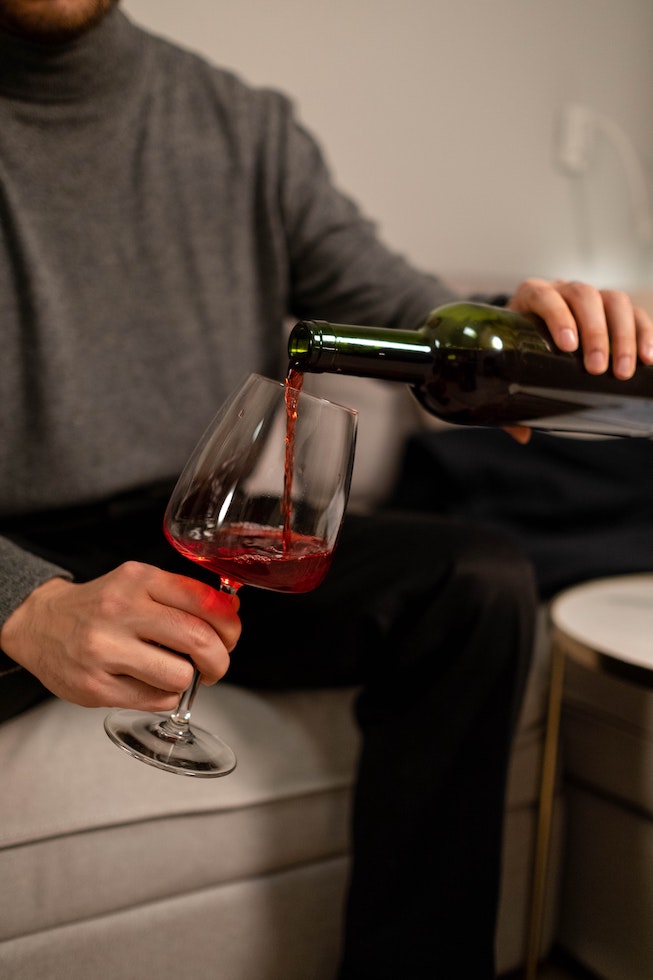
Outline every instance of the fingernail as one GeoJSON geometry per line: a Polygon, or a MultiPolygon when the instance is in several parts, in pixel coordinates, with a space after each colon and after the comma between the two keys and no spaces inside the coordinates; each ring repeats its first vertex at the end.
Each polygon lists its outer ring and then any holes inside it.
{"type": "Polygon", "coordinates": [[[621,378],[629,378],[633,372],[633,366],[631,358],[627,356],[620,356],[617,360],[614,366],[614,374],[621,378]]]}
{"type": "Polygon", "coordinates": [[[585,358],[585,366],[590,373],[600,373],[604,371],[607,366],[604,354],[600,351],[595,351],[597,350],[586,353],[585,358]]]}
{"type": "Polygon", "coordinates": [[[559,339],[559,344],[560,348],[566,351],[572,351],[577,349],[577,337],[571,329],[567,328],[562,330],[559,339]]]}

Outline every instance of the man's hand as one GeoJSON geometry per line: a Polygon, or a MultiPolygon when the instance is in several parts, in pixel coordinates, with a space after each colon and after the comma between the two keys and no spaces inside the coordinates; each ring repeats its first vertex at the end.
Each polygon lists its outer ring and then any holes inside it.
{"type": "Polygon", "coordinates": [[[508,304],[508,308],[521,313],[530,312],[537,314],[545,321],[555,343],[563,351],[571,352],[581,347],[585,366],[590,374],[600,374],[608,370],[611,356],[613,374],[619,379],[628,379],[634,374],[638,358],[644,364],[653,364],[653,322],[645,310],[634,306],[626,293],[614,290],[600,289],[579,282],[559,280],[551,282],[532,278],[521,282],[508,304]]]}
{"type": "Polygon", "coordinates": [[[229,655],[241,633],[237,598],[187,577],[169,573],[152,566],[129,561],[101,578],[79,585],[55,578],[36,588],[7,619],[0,634],[0,646],[14,660],[36,676],[55,696],[84,706],[127,707],[153,711],[171,711],[191,681],[194,663],[201,672],[203,683],[213,684],[225,674],[229,665],[229,655]]]}
{"type": "MultiPolygon", "coordinates": [[[[508,308],[520,313],[535,313],[544,320],[555,343],[563,351],[572,352],[581,347],[585,367],[590,374],[601,374],[608,370],[610,360],[615,377],[626,380],[634,374],[638,359],[645,364],[653,364],[653,322],[645,310],[634,306],[626,293],[614,290],[600,290],[586,284],[575,281],[557,280],[551,282],[531,277],[520,284],[508,304],[508,308]]],[[[505,430],[520,443],[527,443],[530,437],[530,428],[512,425],[505,430]]]]}

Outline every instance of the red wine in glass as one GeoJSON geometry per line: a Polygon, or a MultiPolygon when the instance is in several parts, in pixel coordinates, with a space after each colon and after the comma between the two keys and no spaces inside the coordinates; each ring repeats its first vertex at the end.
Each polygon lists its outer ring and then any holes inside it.
{"type": "Polygon", "coordinates": [[[170,539],[175,548],[187,558],[208,568],[219,575],[223,585],[236,590],[244,584],[289,593],[302,593],[316,588],[324,579],[331,563],[333,551],[323,539],[293,532],[289,527],[282,529],[243,524],[222,527],[214,542],[204,539],[198,541],[192,537],[170,539]]]}

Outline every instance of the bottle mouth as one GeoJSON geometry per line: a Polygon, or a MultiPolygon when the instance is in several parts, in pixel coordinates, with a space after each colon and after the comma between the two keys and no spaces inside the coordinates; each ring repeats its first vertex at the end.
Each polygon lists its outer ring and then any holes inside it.
{"type": "Polygon", "coordinates": [[[290,334],[288,342],[288,355],[293,366],[299,366],[307,360],[313,350],[312,337],[312,332],[308,325],[304,322],[300,320],[293,328],[290,334]]]}

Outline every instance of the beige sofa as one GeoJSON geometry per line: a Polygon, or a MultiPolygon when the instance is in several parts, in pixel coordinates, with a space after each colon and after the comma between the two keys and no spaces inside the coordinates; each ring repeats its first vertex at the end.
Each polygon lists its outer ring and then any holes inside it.
{"type": "MultiPolygon", "coordinates": [[[[0,727],[0,881],[0,977],[4,980],[137,980],[186,976],[224,980],[332,980],[337,962],[341,911],[348,866],[348,816],[358,745],[350,708],[356,691],[274,693],[245,690],[225,683],[200,693],[196,720],[224,736],[237,749],[237,771],[222,780],[196,780],[172,776],[135,762],[112,745],[103,732],[103,713],[52,700],[0,727]]],[[[611,691],[595,692],[592,679],[577,677],[570,691],[562,747],[573,783],[560,782],[543,940],[544,953],[556,937],[610,980],[650,980],[652,915],[650,883],[653,879],[650,784],[616,792],[605,764],[611,754],[650,757],[653,722],[649,701],[640,703],[641,731],[633,733],[628,690],[614,712],[611,691]]],[[[498,954],[500,972],[516,969],[524,960],[549,664],[548,621],[543,608],[535,658],[513,753],[507,800],[498,954]]],[[[370,507],[386,493],[405,431],[396,423],[417,424],[405,389],[369,382],[330,380],[326,392],[360,408],[361,428],[351,506],[370,507]]]]}

